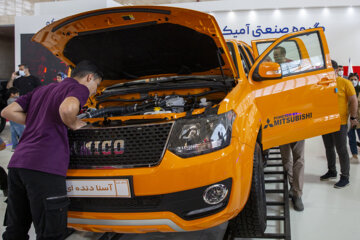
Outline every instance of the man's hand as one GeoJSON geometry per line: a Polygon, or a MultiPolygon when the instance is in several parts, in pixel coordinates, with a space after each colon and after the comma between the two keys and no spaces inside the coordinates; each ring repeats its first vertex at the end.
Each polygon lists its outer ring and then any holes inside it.
{"type": "Polygon", "coordinates": [[[14,80],[19,76],[15,73],[17,72],[13,72],[9,81],[8,82],[6,87],[7,87],[8,90],[10,88],[14,86],[13,85],[14,80]]]}
{"type": "Polygon", "coordinates": [[[351,128],[356,128],[357,124],[358,124],[357,115],[358,105],[358,101],[356,95],[353,95],[348,98],[349,106],[350,120],[351,128]]]}
{"type": "Polygon", "coordinates": [[[78,124],[77,125],[78,128],[72,130],[77,130],[87,125],[87,123],[83,121],[79,120],[78,124]]]}
{"type": "Polygon", "coordinates": [[[76,130],[86,125],[86,123],[77,118],[78,112],[79,114],[80,104],[79,100],[75,97],[67,97],[61,104],[59,108],[59,113],[62,120],[66,126],[73,130],[76,130]]]}
{"type": "Polygon", "coordinates": [[[358,120],[356,119],[352,119],[354,120],[350,120],[351,127],[352,129],[356,129],[358,122],[358,120]]]}
{"type": "Polygon", "coordinates": [[[16,72],[13,72],[11,76],[11,79],[9,80],[13,80],[17,78],[18,76],[16,72]]]}

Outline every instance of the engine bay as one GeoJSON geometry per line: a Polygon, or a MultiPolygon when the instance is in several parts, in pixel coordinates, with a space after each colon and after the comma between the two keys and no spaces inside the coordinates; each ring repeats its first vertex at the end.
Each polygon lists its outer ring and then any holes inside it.
{"type": "Polygon", "coordinates": [[[177,113],[181,113],[185,112],[190,113],[196,109],[207,108],[213,107],[220,103],[226,95],[235,85],[234,79],[223,76],[178,76],[154,78],[131,81],[123,83],[118,83],[108,86],[102,90],[102,92],[96,95],[92,106],[78,116],[81,119],[104,118],[124,116],[147,115],[177,113]]]}

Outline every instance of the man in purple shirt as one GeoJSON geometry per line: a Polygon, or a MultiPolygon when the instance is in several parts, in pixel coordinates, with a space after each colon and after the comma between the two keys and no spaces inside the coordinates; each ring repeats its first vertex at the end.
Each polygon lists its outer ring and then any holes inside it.
{"type": "Polygon", "coordinates": [[[94,95],[102,79],[102,75],[96,66],[88,61],[81,61],[72,72],[72,77],[66,79],[60,83],[55,83],[40,87],[29,93],[19,98],[13,103],[6,107],[1,113],[3,117],[15,122],[27,125],[15,152],[12,157],[8,166],[8,187],[8,203],[6,217],[7,228],[3,235],[4,240],[29,240],[28,231],[33,221],[38,239],[64,239],[67,226],[67,210],[69,203],[67,196],[65,179],[69,161],[69,146],[67,133],[68,129],[76,130],[87,124],[76,117],[81,106],[85,104],[89,96],[94,95]]]}

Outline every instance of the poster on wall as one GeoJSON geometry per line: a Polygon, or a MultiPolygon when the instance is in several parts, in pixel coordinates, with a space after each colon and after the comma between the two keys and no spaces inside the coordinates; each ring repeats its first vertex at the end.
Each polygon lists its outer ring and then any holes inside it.
{"type": "Polygon", "coordinates": [[[51,83],[56,82],[56,77],[59,71],[67,75],[69,67],[62,61],[54,56],[53,54],[44,47],[38,43],[30,41],[34,34],[21,34],[21,63],[28,65],[30,70],[31,74],[39,78],[43,86],[51,83]]]}

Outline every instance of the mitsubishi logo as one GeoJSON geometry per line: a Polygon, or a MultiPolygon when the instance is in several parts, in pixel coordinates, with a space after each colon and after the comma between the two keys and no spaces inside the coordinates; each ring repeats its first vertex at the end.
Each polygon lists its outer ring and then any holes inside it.
{"type": "Polygon", "coordinates": [[[264,126],[264,130],[265,129],[269,127],[271,127],[272,129],[273,125],[274,124],[270,123],[270,119],[268,117],[266,122],[268,123],[264,126]]]}

